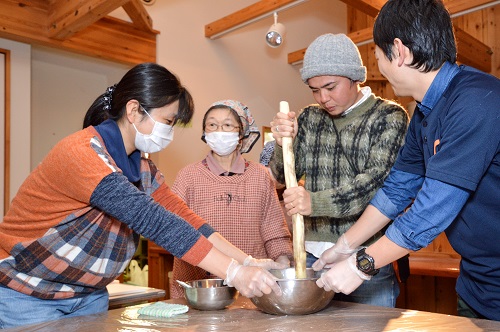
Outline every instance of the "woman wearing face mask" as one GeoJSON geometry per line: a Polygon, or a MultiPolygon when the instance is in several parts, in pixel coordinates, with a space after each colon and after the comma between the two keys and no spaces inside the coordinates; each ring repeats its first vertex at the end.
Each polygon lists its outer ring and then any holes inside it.
{"type": "MultiPolygon", "coordinates": [[[[203,218],[230,242],[253,257],[255,261],[271,259],[288,266],[293,255],[291,238],[277,194],[274,182],[265,167],[260,164],[245,160],[241,154],[249,151],[260,137],[260,133],[254,124],[254,120],[248,108],[240,102],[232,100],[223,100],[213,104],[205,114],[203,121],[203,131],[202,140],[206,142],[211,150],[203,160],[186,167],[179,172],[172,188],[187,204],[192,210],[203,218]]],[[[188,262],[174,258],[173,279],[186,281],[213,277],[211,272],[192,265],[188,262]]],[[[171,298],[183,297],[183,289],[176,283],[171,284],[171,298]]]]}
{"type": "Polygon", "coordinates": [[[106,311],[108,307],[108,294],[105,287],[122,273],[136,251],[140,234],[152,240],[177,257],[202,268],[226,280],[227,284],[233,285],[245,296],[260,296],[264,293],[281,292],[272,275],[262,268],[248,265],[259,265],[269,268],[277,266],[272,260],[256,261],[229,243],[200,217],[195,214],[167,186],[161,173],[150,160],[142,159],[141,152],[155,153],[166,147],[173,137],[173,124],[188,124],[193,114],[193,102],[191,96],[175,76],[162,66],[150,62],[136,66],[126,73],[119,83],[97,98],[85,116],[84,129],[65,138],[55,146],[21,186],[0,226],[0,328],[4,328],[106,311]]]}

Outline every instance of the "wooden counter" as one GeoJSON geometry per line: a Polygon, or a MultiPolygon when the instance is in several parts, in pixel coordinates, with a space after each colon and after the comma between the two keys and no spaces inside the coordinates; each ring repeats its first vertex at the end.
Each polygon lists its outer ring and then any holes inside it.
{"type": "Polygon", "coordinates": [[[109,294],[109,309],[113,309],[120,308],[132,305],[137,304],[156,301],[165,299],[165,291],[162,289],[151,288],[114,282],[106,286],[109,294]]]}
{"type": "MultiPolygon", "coordinates": [[[[199,311],[191,308],[187,313],[168,318],[157,318],[145,316],[138,316],[137,310],[146,304],[120,309],[111,310],[103,314],[63,319],[56,321],[3,330],[7,332],[20,331],[26,332],[33,331],[41,332],[56,331],[60,332],[97,331],[101,332],[116,331],[257,331],[312,331],[316,332],[329,331],[436,331],[442,332],[451,331],[500,331],[500,322],[460,317],[419,311],[389,308],[333,301],[329,307],[315,314],[296,316],[274,316],[259,311],[247,298],[241,297],[227,309],[216,311],[199,311]]],[[[167,300],[168,303],[180,303],[185,304],[185,300],[167,300]]]]}

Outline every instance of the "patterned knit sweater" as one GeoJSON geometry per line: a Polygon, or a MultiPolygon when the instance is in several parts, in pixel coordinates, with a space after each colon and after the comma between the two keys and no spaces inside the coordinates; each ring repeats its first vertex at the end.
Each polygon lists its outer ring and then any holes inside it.
{"type": "MultiPolygon", "coordinates": [[[[171,189],[180,196],[192,210],[204,219],[218,232],[224,236],[227,240],[246,253],[251,255],[255,258],[270,258],[274,260],[279,256],[286,255],[292,260],[293,255],[291,238],[280,203],[277,196],[274,183],[266,168],[259,164],[249,161],[244,173],[230,176],[220,176],[212,172],[201,161],[187,166],[179,172],[171,189]]],[[[173,279],[186,281],[211,277],[205,271],[180,260],[175,259],[174,264],[173,279]]],[[[177,284],[173,282],[171,297],[183,297],[183,291],[177,284]]]]}
{"type": "MultiPolygon", "coordinates": [[[[316,241],[335,242],[360,216],[377,190],[381,187],[395,160],[399,149],[403,142],[408,122],[408,116],[405,110],[396,104],[372,95],[362,103],[345,116],[333,117],[317,105],[310,105],[303,110],[298,119],[298,133],[294,140],[295,168],[297,179],[305,176],[305,189],[311,193],[312,214],[304,217],[306,241],[316,241]]],[[[283,158],[283,149],[277,145],[269,166],[279,183],[284,183],[283,158]]],[[[373,242],[376,238],[369,240],[366,244],[373,242]]]]}

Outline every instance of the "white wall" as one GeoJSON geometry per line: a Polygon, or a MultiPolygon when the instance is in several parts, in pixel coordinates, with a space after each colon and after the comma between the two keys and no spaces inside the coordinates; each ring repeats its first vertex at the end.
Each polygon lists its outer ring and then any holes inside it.
{"type": "MultiPolygon", "coordinates": [[[[0,39],[0,48],[10,50],[11,65],[10,82],[11,86],[10,107],[11,122],[10,145],[10,199],[12,199],[23,181],[30,171],[30,137],[31,133],[30,126],[30,90],[31,92],[30,79],[31,61],[30,57],[31,53],[31,47],[25,44],[3,39],[0,39]]],[[[1,189],[3,193],[3,185],[1,189]]],[[[3,208],[3,200],[1,204],[3,208]]]]}
{"type": "Polygon", "coordinates": [[[31,157],[31,169],[35,168],[54,145],[64,137],[82,128],[84,115],[97,96],[103,93],[107,87],[118,81],[129,68],[129,66],[120,65],[63,51],[35,46],[32,50],[32,72],[31,76],[32,96],[32,105],[31,120],[32,124],[31,157]]]}
{"type": "MultiPolygon", "coordinates": [[[[273,49],[265,45],[264,36],[273,21],[272,16],[214,40],[204,38],[204,26],[235,11],[254,3],[254,0],[162,0],[146,7],[153,20],[154,28],[161,32],[157,38],[157,62],[175,73],[191,92],[195,100],[196,109],[191,128],[176,128],[174,143],[154,157],[170,185],[173,181],[178,170],[188,164],[202,159],[208,151],[206,144],[201,141],[201,123],[204,112],[212,102],[222,99],[237,99],[248,105],[259,127],[268,125],[277,111],[281,100],[287,100],[292,110],[313,102],[310,90],[300,81],[299,66],[292,66],[287,63],[287,54],[305,47],[318,35],[328,32],[346,32],[346,5],[337,0],[313,0],[279,13],[278,21],[287,27],[287,38],[281,47],[273,49]]],[[[106,87],[116,82],[128,68],[125,66],[47,48],[33,47],[32,74],[32,169],[57,141],[80,128],[86,111],[95,98],[104,91],[106,87]]],[[[261,148],[260,141],[250,153],[244,156],[257,162],[261,148]]],[[[124,11],[120,9],[114,12],[114,16],[126,19],[124,11]]]]}

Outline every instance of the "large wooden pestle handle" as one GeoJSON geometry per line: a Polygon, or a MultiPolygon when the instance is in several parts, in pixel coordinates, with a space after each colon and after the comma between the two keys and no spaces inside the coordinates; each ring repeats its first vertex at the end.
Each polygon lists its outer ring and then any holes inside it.
{"type": "MultiPolygon", "coordinates": [[[[297,279],[302,279],[306,278],[306,259],[304,235],[304,222],[302,214],[292,214],[293,234],[293,244],[295,267],[295,274],[297,279]]],[[[295,160],[293,150],[293,143],[291,137],[282,137],[282,144],[283,154],[286,188],[297,187],[297,182],[295,170],[295,160]]],[[[289,112],[289,104],[285,101],[280,101],[280,112],[287,113],[289,112]]]]}

